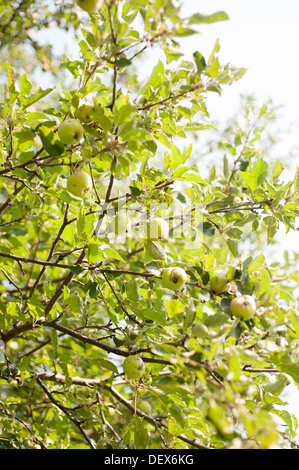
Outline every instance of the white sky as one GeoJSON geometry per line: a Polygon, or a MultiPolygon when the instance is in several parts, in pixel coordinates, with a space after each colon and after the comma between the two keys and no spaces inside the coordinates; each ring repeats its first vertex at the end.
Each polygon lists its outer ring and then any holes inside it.
{"type": "MultiPolygon", "coordinates": [[[[239,67],[244,67],[248,69],[242,80],[225,89],[223,96],[219,99],[215,96],[213,106],[215,113],[218,109],[222,114],[222,109],[238,105],[238,92],[254,93],[260,101],[264,101],[270,97],[278,104],[285,107],[286,119],[299,121],[299,89],[298,85],[299,67],[298,55],[299,51],[299,0],[252,0],[248,1],[234,0],[207,0],[203,1],[191,0],[183,0],[183,11],[186,15],[197,11],[208,14],[216,11],[223,10],[229,15],[229,21],[221,22],[201,27],[202,35],[198,37],[198,49],[205,55],[210,53],[216,38],[220,37],[220,58],[222,63],[229,62],[239,67]]],[[[184,41],[188,49],[194,49],[194,36],[184,41]]]]}

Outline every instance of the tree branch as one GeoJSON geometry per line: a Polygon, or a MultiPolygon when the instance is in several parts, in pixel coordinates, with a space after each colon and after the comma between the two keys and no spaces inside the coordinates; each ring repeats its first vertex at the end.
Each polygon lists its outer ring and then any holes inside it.
{"type": "Polygon", "coordinates": [[[52,403],[64,413],[72,422],[78,429],[84,438],[88,443],[92,449],[96,449],[95,445],[94,444],[90,439],[77,419],[73,418],[71,414],[67,408],[66,408],[54,398],[52,394],[44,384],[39,376],[36,376],[36,380],[37,382],[46,394],[52,403]]]}
{"type": "MultiPolygon", "coordinates": [[[[86,379],[79,377],[72,377],[72,383],[77,385],[90,387],[91,388],[100,385],[106,390],[128,409],[131,413],[140,417],[144,419],[155,427],[159,426],[169,429],[165,424],[159,422],[154,418],[140,410],[116,390],[113,385],[111,386],[101,384],[100,379],[86,379]]],[[[39,373],[36,379],[39,379],[57,382],[63,384],[65,383],[65,377],[60,374],[44,373],[39,373]]],[[[195,448],[202,449],[212,449],[200,443],[197,439],[192,439],[182,434],[177,436],[181,440],[185,442],[189,445],[195,448]]]]}

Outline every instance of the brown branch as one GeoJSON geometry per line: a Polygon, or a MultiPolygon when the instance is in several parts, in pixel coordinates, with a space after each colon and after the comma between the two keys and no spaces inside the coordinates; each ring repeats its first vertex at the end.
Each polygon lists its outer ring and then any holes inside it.
{"type": "MultiPolygon", "coordinates": [[[[144,419],[155,427],[161,426],[168,430],[168,427],[162,423],[157,421],[156,419],[140,410],[133,404],[117,391],[113,386],[103,385],[101,383],[100,379],[86,379],[79,377],[72,377],[72,383],[77,385],[90,387],[91,388],[95,386],[101,385],[106,390],[118,401],[124,405],[133,415],[137,414],[136,415],[144,419]]],[[[44,373],[39,373],[37,378],[45,380],[52,381],[63,384],[65,384],[65,377],[60,374],[44,373]]],[[[181,440],[193,447],[200,449],[211,449],[201,443],[196,439],[192,439],[182,434],[177,436],[181,440]]]]}
{"type": "MultiPolygon", "coordinates": [[[[69,206],[67,203],[66,207],[63,221],[55,239],[52,244],[47,260],[48,262],[52,258],[55,248],[67,224],[69,206]]],[[[46,266],[44,265],[36,279],[30,291],[29,297],[31,297],[32,296],[44,273],[46,269],[46,266]]]]}
{"type": "Polygon", "coordinates": [[[90,439],[86,433],[78,420],[72,417],[72,416],[68,409],[61,404],[61,403],[56,400],[52,394],[44,384],[39,376],[36,376],[36,380],[37,382],[46,394],[52,403],[64,413],[78,429],[84,438],[88,443],[92,449],[96,449],[95,445],[94,444],[90,439]]]}
{"type": "MultiPolygon", "coordinates": [[[[36,163],[39,156],[44,150],[44,149],[42,146],[41,149],[37,151],[35,155],[30,159],[20,164],[14,166],[10,166],[10,167],[0,171],[0,176],[17,169],[23,168],[29,165],[29,164],[36,163]]],[[[47,156],[47,158],[52,158],[49,156],[47,156]]]]}
{"type": "Polygon", "coordinates": [[[102,272],[105,279],[113,293],[118,303],[125,314],[132,321],[142,327],[142,324],[135,319],[135,318],[130,315],[124,306],[122,301],[119,298],[115,290],[109,280],[105,272],[102,272]]]}
{"type": "Polygon", "coordinates": [[[202,84],[196,84],[196,85],[185,91],[177,94],[175,95],[171,93],[168,97],[164,99],[157,102],[151,103],[147,105],[137,108],[138,111],[143,111],[149,109],[153,107],[162,105],[169,101],[173,101],[179,98],[184,97],[190,93],[197,90],[197,89],[202,88],[202,84]]]}

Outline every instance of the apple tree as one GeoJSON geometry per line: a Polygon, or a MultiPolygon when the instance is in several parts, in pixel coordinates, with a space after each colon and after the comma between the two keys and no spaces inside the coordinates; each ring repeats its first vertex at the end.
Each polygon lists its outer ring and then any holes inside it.
{"type": "Polygon", "coordinates": [[[219,61],[220,40],[206,57],[200,52],[198,37],[202,25],[228,20],[226,12],[198,13],[183,18],[179,4],[173,0],[143,0],[64,1],[2,0],[0,7],[1,104],[0,127],[0,448],[196,449],[296,447],[297,418],[285,408],[284,390],[299,384],[298,340],[299,318],[296,308],[297,254],[279,246],[277,237],[283,227],[288,232],[296,229],[298,210],[298,170],[288,173],[286,165],[272,157],[274,110],[269,103],[258,105],[249,97],[236,117],[227,113],[227,128],[221,129],[210,114],[207,97],[242,79],[245,70],[219,61]],[[73,51],[55,50],[52,39],[57,34],[73,44],[73,51]],[[183,55],[182,40],[192,35],[196,40],[190,58],[183,55]]]}

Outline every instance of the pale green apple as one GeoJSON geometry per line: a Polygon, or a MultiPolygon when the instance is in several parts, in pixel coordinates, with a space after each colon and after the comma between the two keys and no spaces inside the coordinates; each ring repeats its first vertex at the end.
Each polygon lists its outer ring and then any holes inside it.
{"type": "Polygon", "coordinates": [[[209,284],[210,289],[215,292],[220,293],[227,291],[229,282],[228,282],[227,278],[227,274],[225,270],[218,268],[220,269],[215,269],[211,274],[209,284]]]}
{"type": "Polygon", "coordinates": [[[80,8],[81,8],[87,12],[90,13],[98,11],[102,4],[102,0],[77,0],[77,2],[80,8]]]}
{"type": "Polygon", "coordinates": [[[94,119],[93,115],[95,111],[95,109],[93,105],[89,104],[82,104],[78,109],[76,115],[77,118],[82,122],[87,124],[91,123],[94,119]]]}
{"type": "Polygon", "coordinates": [[[163,269],[162,274],[162,286],[171,290],[178,290],[182,288],[185,284],[187,280],[187,275],[184,269],[180,267],[168,267],[163,269]]]}
{"type": "Polygon", "coordinates": [[[245,294],[245,295],[238,296],[234,298],[231,302],[230,307],[231,312],[234,316],[239,317],[246,321],[252,318],[254,315],[256,311],[256,303],[253,297],[249,295],[245,294]]]}
{"type": "Polygon", "coordinates": [[[126,213],[122,212],[120,212],[113,218],[111,222],[110,227],[112,231],[115,235],[120,235],[124,234],[129,230],[131,226],[131,222],[130,219],[126,213]]]}
{"type": "Polygon", "coordinates": [[[158,218],[153,218],[152,220],[148,221],[147,228],[147,238],[151,240],[157,240],[161,238],[167,238],[167,237],[169,233],[169,226],[167,221],[161,218],[156,217],[158,218]]]}
{"type": "Polygon", "coordinates": [[[123,363],[123,369],[125,374],[128,379],[137,379],[141,377],[144,374],[145,370],[145,365],[141,357],[137,355],[133,355],[126,357],[126,358],[123,363]]]}
{"type": "Polygon", "coordinates": [[[58,129],[58,135],[60,139],[64,144],[69,145],[73,145],[79,143],[82,139],[84,134],[84,130],[82,125],[79,120],[71,118],[64,120],[60,125],[58,129]]]}
{"type": "Polygon", "coordinates": [[[145,413],[145,414],[150,415],[151,413],[151,406],[148,400],[142,400],[137,403],[137,408],[145,413]]]}
{"type": "Polygon", "coordinates": [[[84,197],[84,195],[88,193],[92,187],[92,180],[89,174],[83,171],[76,171],[78,172],[72,174],[68,179],[67,184],[67,188],[69,192],[75,196],[82,198],[84,197]]]}

